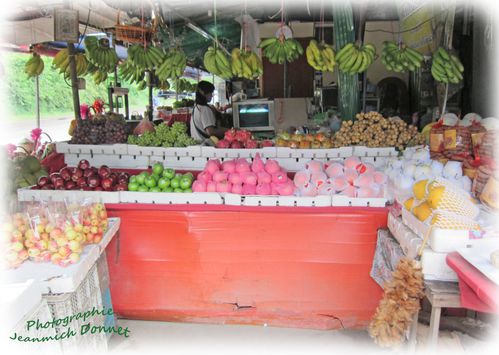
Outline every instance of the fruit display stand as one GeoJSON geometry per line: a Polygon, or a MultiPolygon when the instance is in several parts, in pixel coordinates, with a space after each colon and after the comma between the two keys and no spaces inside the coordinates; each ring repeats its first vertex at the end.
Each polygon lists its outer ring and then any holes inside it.
{"type": "MultiPolygon", "coordinates": [[[[79,262],[64,268],[48,263],[36,263],[29,261],[24,262],[21,266],[13,270],[9,270],[4,273],[4,282],[8,285],[17,285],[30,280],[38,289],[38,294],[42,297],[42,302],[39,308],[44,311],[44,305],[48,305],[49,313],[45,316],[32,316],[31,320],[49,321],[53,319],[62,319],[68,316],[90,311],[94,308],[102,311],[104,297],[102,296],[103,286],[101,278],[108,278],[98,271],[98,260],[110,242],[117,234],[120,227],[120,220],[116,218],[109,218],[109,227],[102,240],[99,244],[86,245],[79,262]]],[[[38,331],[34,333],[26,328],[26,320],[19,323],[15,328],[19,335],[37,337],[59,334],[70,328],[79,334],[64,340],[47,342],[48,349],[40,349],[52,354],[86,350],[91,351],[102,351],[107,349],[107,342],[106,335],[102,333],[79,335],[80,327],[85,324],[83,319],[77,318],[66,327],[47,328],[43,334],[38,331]],[[44,334],[51,331],[56,334],[44,334]]],[[[104,326],[106,319],[104,315],[98,315],[85,320],[95,326],[104,326]]],[[[32,298],[37,292],[30,292],[32,298]]],[[[24,346],[21,350],[26,351],[24,346]]]]}
{"type": "Polygon", "coordinates": [[[117,191],[91,191],[69,190],[58,190],[56,194],[54,190],[34,190],[29,187],[27,188],[18,189],[18,200],[23,202],[38,201],[63,201],[66,199],[73,199],[82,200],[89,197],[93,202],[109,203],[120,203],[120,193],[117,191]]]}
{"type": "Polygon", "coordinates": [[[347,327],[366,327],[382,295],[382,290],[369,276],[376,240],[376,229],[386,227],[387,208],[282,207],[211,205],[106,204],[108,215],[121,218],[119,250],[114,239],[107,249],[113,307],[118,315],[126,318],[194,322],[259,324],[324,329],[347,327]]]}

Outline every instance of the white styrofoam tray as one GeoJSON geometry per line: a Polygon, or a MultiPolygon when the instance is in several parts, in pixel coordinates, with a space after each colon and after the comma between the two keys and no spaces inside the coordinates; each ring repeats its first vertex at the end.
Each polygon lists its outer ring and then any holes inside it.
{"type": "Polygon", "coordinates": [[[212,159],[213,158],[254,158],[256,155],[258,153],[262,159],[265,158],[275,158],[277,155],[276,151],[277,147],[267,147],[255,149],[226,149],[218,148],[210,146],[201,146],[201,156],[212,159]]]}
{"type": "Polygon", "coordinates": [[[4,273],[4,280],[8,283],[17,283],[32,279],[38,284],[43,294],[52,293],[63,293],[74,292],[76,290],[109,242],[118,231],[120,222],[118,218],[110,218],[108,231],[105,234],[102,241],[98,244],[86,245],[80,257],[80,261],[67,267],[63,267],[50,263],[37,263],[30,261],[26,261],[18,268],[13,270],[9,270],[4,273]]]}
{"type": "MultiPolygon", "coordinates": [[[[478,238],[468,230],[443,229],[434,227],[431,232],[428,241],[429,246],[435,251],[445,253],[453,252],[461,248],[465,248],[477,244],[483,243],[486,239],[482,238],[478,238]]],[[[409,211],[404,208],[402,210],[402,217],[404,224],[408,226],[415,234],[424,239],[430,227],[430,226],[420,221],[409,211]]],[[[499,238],[488,238],[491,239],[499,239],[499,238]]]]}
{"type": "Polygon", "coordinates": [[[332,206],[345,206],[368,207],[385,207],[388,199],[382,198],[352,198],[347,196],[339,195],[332,195],[332,206]]]}
{"type": "Polygon", "coordinates": [[[495,246],[488,245],[484,244],[478,245],[468,248],[464,248],[458,249],[458,253],[471,264],[484,274],[488,278],[496,284],[499,285],[499,268],[496,268],[491,262],[490,258],[490,254],[495,250],[499,250],[499,246],[496,242],[495,246]]]}
{"type": "Polygon", "coordinates": [[[77,166],[80,160],[84,159],[89,161],[92,166],[97,166],[106,165],[112,168],[135,168],[146,169],[150,164],[150,156],[123,155],[83,154],[64,154],[65,163],[69,166],[77,166]]]}
{"type": "Polygon", "coordinates": [[[22,201],[26,202],[33,201],[63,201],[66,199],[76,200],[74,199],[82,200],[86,198],[91,198],[93,202],[112,203],[120,203],[120,196],[118,191],[107,192],[103,191],[91,191],[69,190],[33,190],[29,188],[24,188],[18,189],[18,201],[22,201]]]}
{"type": "Polygon", "coordinates": [[[12,283],[0,284],[0,292],[2,295],[0,303],[0,307],[2,308],[2,326],[6,329],[13,329],[19,322],[42,302],[42,295],[40,285],[32,279],[17,283],[12,283]]]}
{"type": "Polygon", "coordinates": [[[67,142],[56,142],[56,150],[58,153],[85,154],[90,154],[119,155],[123,155],[127,154],[128,150],[127,144],[110,144],[94,145],[74,144],[70,144],[67,142]]]}
{"type": "Polygon", "coordinates": [[[354,146],[353,149],[353,154],[354,156],[363,157],[394,157],[398,156],[398,153],[396,149],[392,147],[372,148],[364,146],[354,146]]]}
{"type": "Polygon", "coordinates": [[[389,229],[391,233],[400,245],[405,255],[410,258],[416,258],[417,254],[419,250],[423,240],[413,232],[405,225],[400,217],[395,217],[392,213],[388,213],[388,220],[387,224],[389,229]]]}
{"type": "Polygon", "coordinates": [[[121,203],[133,203],[156,204],[202,204],[219,205],[223,204],[222,196],[218,193],[172,193],[162,192],[158,193],[148,192],[122,191],[120,194],[120,199],[121,203]]]}
{"type": "Polygon", "coordinates": [[[149,156],[156,155],[154,156],[175,157],[202,157],[202,147],[198,145],[194,146],[182,147],[172,147],[168,148],[162,147],[146,147],[135,145],[128,145],[128,150],[126,154],[136,156],[149,156]]]}
{"type": "Polygon", "coordinates": [[[267,206],[274,207],[278,206],[293,207],[331,207],[331,196],[302,197],[292,196],[265,196],[245,195],[245,196],[236,194],[226,193],[224,196],[224,201],[226,205],[239,206],[267,206]]]}
{"type": "Polygon", "coordinates": [[[425,279],[429,280],[446,281],[456,282],[458,279],[457,274],[447,265],[446,260],[447,253],[440,253],[436,252],[428,247],[426,247],[423,251],[421,259],[422,271],[425,279]]]}
{"type": "Polygon", "coordinates": [[[349,157],[353,155],[354,147],[346,147],[327,149],[296,149],[285,147],[276,147],[276,158],[298,158],[300,159],[304,158],[309,159],[332,159],[349,157]]]}

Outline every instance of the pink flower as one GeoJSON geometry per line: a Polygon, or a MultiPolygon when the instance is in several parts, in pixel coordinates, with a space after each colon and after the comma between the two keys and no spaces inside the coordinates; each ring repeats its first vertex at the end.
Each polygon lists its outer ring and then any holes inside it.
{"type": "Polygon", "coordinates": [[[14,158],[15,154],[16,149],[17,151],[17,146],[13,144],[7,144],[6,148],[7,150],[8,157],[11,159],[14,158]]]}
{"type": "Polygon", "coordinates": [[[31,131],[31,136],[32,141],[37,142],[39,139],[42,133],[42,129],[38,128],[36,128],[31,131]]]}

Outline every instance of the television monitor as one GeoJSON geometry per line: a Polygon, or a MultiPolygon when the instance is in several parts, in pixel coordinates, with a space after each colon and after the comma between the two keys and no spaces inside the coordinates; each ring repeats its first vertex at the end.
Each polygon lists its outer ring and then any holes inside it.
{"type": "Polygon", "coordinates": [[[271,100],[247,100],[245,101],[237,102],[233,103],[233,117],[234,127],[251,131],[274,131],[274,102],[271,100]]]}

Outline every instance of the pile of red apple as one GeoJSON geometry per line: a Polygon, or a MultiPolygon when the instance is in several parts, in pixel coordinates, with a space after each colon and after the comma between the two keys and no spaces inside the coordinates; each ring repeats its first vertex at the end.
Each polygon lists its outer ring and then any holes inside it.
{"type": "Polygon", "coordinates": [[[105,165],[100,166],[99,168],[91,167],[87,160],[81,160],[77,167],[73,168],[66,167],[61,169],[58,173],[53,173],[47,177],[40,177],[37,185],[32,189],[49,190],[73,190],[96,191],[123,191],[127,190],[128,183],[130,175],[125,172],[116,173],[111,171],[111,169],[105,165]]]}
{"type": "Polygon", "coordinates": [[[265,147],[273,147],[273,142],[269,140],[259,141],[255,140],[251,133],[246,130],[238,130],[233,128],[225,132],[224,139],[220,140],[216,143],[216,148],[225,148],[240,149],[244,148],[249,149],[255,149],[265,147]]]}

